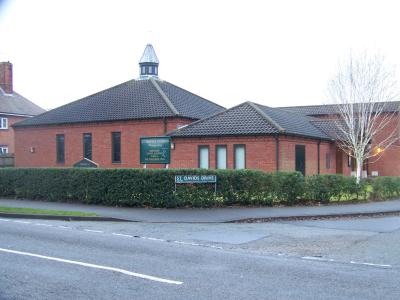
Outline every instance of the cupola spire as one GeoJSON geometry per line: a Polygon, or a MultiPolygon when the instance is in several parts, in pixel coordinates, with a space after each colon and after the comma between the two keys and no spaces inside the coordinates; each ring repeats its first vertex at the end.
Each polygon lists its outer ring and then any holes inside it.
{"type": "Polygon", "coordinates": [[[140,75],[139,79],[147,79],[151,77],[156,78],[158,78],[158,71],[159,61],[152,45],[151,44],[147,44],[145,48],[142,56],[139,62],[140,70],[140,75]]]}

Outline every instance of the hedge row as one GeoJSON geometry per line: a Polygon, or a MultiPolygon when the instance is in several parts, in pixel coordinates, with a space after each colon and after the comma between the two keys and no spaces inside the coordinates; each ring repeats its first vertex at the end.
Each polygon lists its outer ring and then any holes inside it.
{"type": "Polygon", "coordinates": [[[339,175],[332,175],[314,175],[305,178],[305,191],[303,197],[308,200],[321,202],[324,203],[334,200],[340,201],[341,200],[362,199],[367,200],[369,192],[368,188],[370,186],[367,180],[363,180],[358,185],[355,177],[350,177],[339,175]]]}
{"type": "Polygon", "coordinates": [[[376,177],[372,182],[372,197],[375,199],[387,199],[391,198],[400,197],[400,177],[376,177]]]}
{"type": "MultiPolygon", "coordinates": [[[[157,169],[75,169],[71,168],[59,169],[7,169],[0,169],[0,196],[34,199],[43,199],[53,201],[66,201],[117,206],[158,207],[202,207],[240,205],[257,205],[294,204],[302,200],[309,200],[321,202],[327,202],[334,200],[367,197],[368,191],[368,185],[364,183],[357,185],[354,178],[337,175],[319,175],[304,177],[298,172],[285,172],[269,173],[253,170],[241,170],[157,169]],[[213,184],[186,184],[178,185],[175,192],[174,175],[196,175],[216,174],[218,179],[216,196],[213,184]]],[[[376,194],[385,198],[398,196],[400,191],[399,178],[387,179],[382,177],[372,183],[376,194]]]]}

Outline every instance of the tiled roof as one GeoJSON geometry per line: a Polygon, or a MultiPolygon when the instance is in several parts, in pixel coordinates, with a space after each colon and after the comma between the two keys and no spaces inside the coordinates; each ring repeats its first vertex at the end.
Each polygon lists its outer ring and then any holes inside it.
{"type": "Polygon", "coordinates": [[[258,105],[261,109],[277,123],[283,128],[285,133],[289,134],[305,136],[320,138],[326,139],[328,137],[311,123],[313,118],[281,109],[258,105]]]}
{"type": "MultiPolygon", "coordinates": [[[[336,104],[331,104],[327,105],[319,105],[303,106],[281,107],[283,109],[294,112],[312,116],[338,114],[338,108],[336,104]]],[[[380,102],[385,106],[384,111],[388,112],[399,111],[400,109],[400,101],[393,101],[389,102],[380,102]]]]}
{"type": "Polygon", "coordinates": [[[193,123],[187,126],[169,133],[170,136],[177,137],[225,136],[254,135],[266,135],[281,134],[302,136],[330,140],[328,136],[314,126],[311,122],[312,118],[275,108],[271,108],[250,102],[246,102],[213,116],[193,123]]]}
{"type": "Polygon", "coordinates": [[[61,124],[91,122],[158,118],[179,116],[194,119],[204,118],[224,110],[225,108],[180,88],[165,81],[160,81],[152,78],[147,80],[132,80],[113,87],[52,110],[41,115],[15,124],[14,126],[30,126],[54,124],[61,124]]]}
{"type": "Polygon", "coordinates": [[[156,81],[160,87],[164,92],[174,106],[181,115],[194,119],[200,119],[208,117],[217,113],[225,110],[225,108],[210,101],[196,95],[188,91],[170,83],[165,81],[156,81]]]}
{"type": "Polygon", "coordinates": [[[38,106],[19,94],[15,92],[11,94],[6,94],[0,87],[0,114],[12,114],[28,116],[34,116],[45,112],[45,110],[38,106]]]}
{"type": "Polygon", "coordinates": [[[315,120],[315,119],[311,121],[314,126],[315,126],[322,131],[328,136],[332,139],[337,140],[342,140],[343,138],[343,133],[341,129],[340,130],[340,126],[342,126],[342,128],[346,128],[343,121],[339,120],[330,120],[332,119],[326,120],[315,120]]]}

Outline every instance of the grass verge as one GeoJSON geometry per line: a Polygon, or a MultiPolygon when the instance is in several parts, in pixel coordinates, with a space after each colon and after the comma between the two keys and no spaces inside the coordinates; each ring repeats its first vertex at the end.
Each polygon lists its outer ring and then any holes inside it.
{"type": "Polygon", "coordinates": [[[93,213],[89,213],[77,211],[70,211],[54,210],[40,209],[26,208],[22,208],[8,207],[0,206],[0,212],[7,213],[31,214],[49,215],[66,216],[97,216],[97,214],[93,213]]]}

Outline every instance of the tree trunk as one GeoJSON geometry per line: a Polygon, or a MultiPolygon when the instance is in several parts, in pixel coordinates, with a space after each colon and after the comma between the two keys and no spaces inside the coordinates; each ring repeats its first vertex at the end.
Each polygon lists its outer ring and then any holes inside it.
{"type": "Polygon", "coordinates": [[[363,161],[361,158],[356,158],[356,181],[358,185],[360,182],[361,177],[362,173],[363,161]]]}

